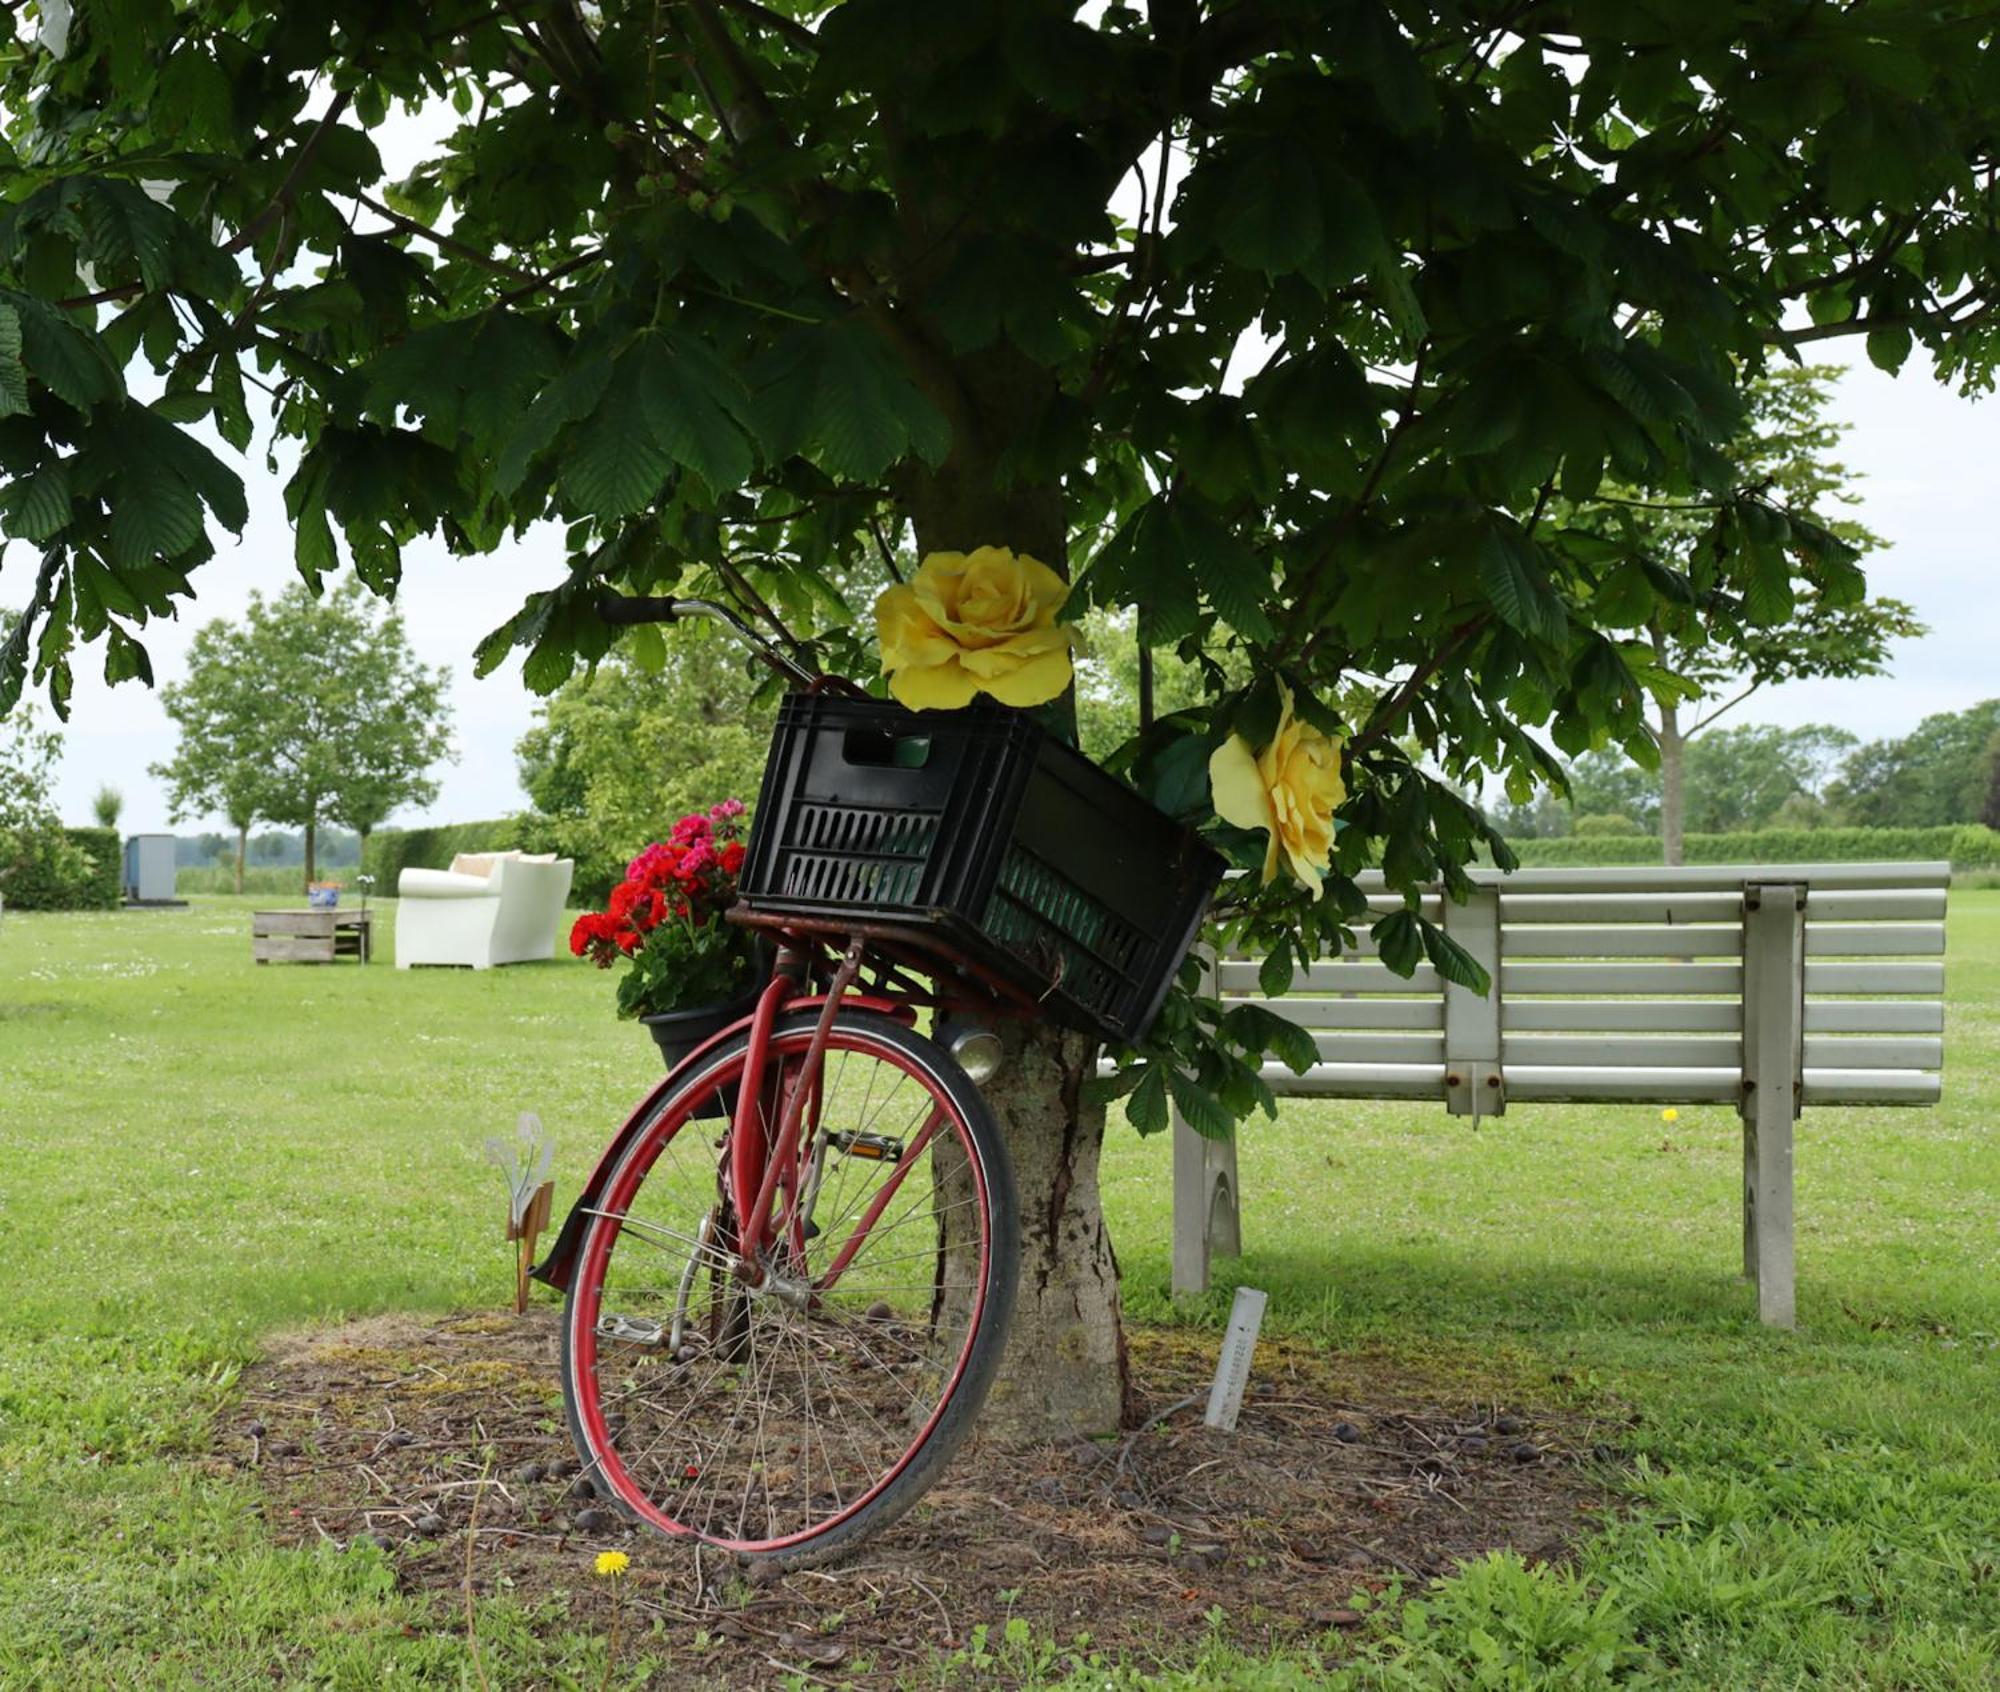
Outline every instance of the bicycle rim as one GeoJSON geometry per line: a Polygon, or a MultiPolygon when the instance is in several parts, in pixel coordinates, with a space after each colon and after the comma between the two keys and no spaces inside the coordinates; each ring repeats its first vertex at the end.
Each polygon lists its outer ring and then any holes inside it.
{"type": "MultiPolygon", "coordinates": [[[[566,1383],[573,1429],[599,1488],[647,1527],[744,1555],[798,1559],[877,1527],[908,1506],[963,1435],[989,1384],[1011,1302],[1015,1252],[1010,1184],[991,1120],[971,1083],[935,1046],[885,1018],[848,1015],[836,1022],[803,1125],[798,1159],[782,1176],[773,1214],[793,1213],[754,1288],[735,1273],[744,1230],[723,1196],[728,1139],[693,1114],[741,1076],[748,1037],[732,1042],[666,1098],[610,1176],[584,1242],[565,1326],[566,1383]]],[[[793,1017],[775,1030],[757,1120],[774,1132],[780,1089],[799,1073],[814,1018],[793,1017]]]]}

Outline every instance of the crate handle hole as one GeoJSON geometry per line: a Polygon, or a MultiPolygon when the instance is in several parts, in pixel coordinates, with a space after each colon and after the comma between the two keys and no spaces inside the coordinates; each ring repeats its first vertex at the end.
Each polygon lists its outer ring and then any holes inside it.
{"type": "Polygon", "coordinates": [[[899,735],[863,728],[851,728],[845,732],[842,750],[845,761],[850,765],[911,769],[922,768],[928,763],[932,748],[932,738],[928,735],[899,735]]]}

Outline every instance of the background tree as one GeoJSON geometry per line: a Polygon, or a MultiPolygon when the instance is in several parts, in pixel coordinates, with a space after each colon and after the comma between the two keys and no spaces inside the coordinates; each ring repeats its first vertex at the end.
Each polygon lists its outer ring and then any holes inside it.
{"type": "Polygon", "coordinates": [[[1753,724],[1708,733],[1688,746],[1686,821],[1693,831],[1719,833],[1773,827],[1787,804],[1800,816],[1799,800],[1811,807],[1802,814],[1815,815],[1829,783],[1844,756],[1857,744],[1856,736],[1826,725],[1807,725],[1792,729],[1753,724]]]}
{"type": "MultiPolygon", "coordinates": [[[[1665,667],[1687,684],[1684,691],[1660,689],[1650,718],[1660,766],[1658,821],[1667,864],[1681,863],[1688,811],[1690,745],[1765,687],[1793,679],[1879,675],[1888,664],[1891,641],[1927,632],[1908,605],[1891,597],[1851,600],[1807,587],[1765,621],[1746,600],[1744,625],[1727,641],[1671,612],[1649,622],[1646,632],[1665,667]]],[[[1776,511],[1806,514],[1862,558],[1883,543],[1863,525],[1838,511],[1859,503],[1847,468],[1830,457],[1846,427],[1825,415],[1831,387],[1841,373],[1834,365],[1773,366],[1747,380],[1745,428],[1726,450],[1739,486],[1756,489],[1776,511]]],[[[1716,544],[1710,502],[1676,500],[1667,490],[1603,490],[1578,522],[1597,531],[1625,554],[1688,569],[1695,549],[1716,544]]],[[[1712,822],[1696,818],[1692,827],[1707,830],[1712,822]]]]}
{"type": "Polygon", "coordinates": [[[123,805],[123,795],[116,787],[105,784],[100,786],[93,798],[92,807],[95,820],[100,828],[113,830],[117,828],[123,805]]]}
{"type": "Polygon", "coordinates": [[[2000,700],[1994,698],[1957,713],[1938,713],[1924,719],[1908,736],[1867,743],[1849,757],[1827,796],[1843,822],[1861,826],[1935,826],[1979,820],[1991,785],[1991,747],[2000,727],[2000,700]]]}
{"type": "Polygon", "coordinates": [[[426,803],[436,792],[425,772],[449,750],[449,717],[442,697],[448,675],[416,662],[399,616],[377,612],[358,583],[349,581],[325,597],[298,583],[270,601],[253,593],[243,623],[212,622],[198,631],[190,647],[187,677],[161,690],[164,705],[182,734],[175,758],[152,772],[168,781],[174,817],[224,812],[238,830],[238,886],[248,827],[258,817],[303,829],[303,881],[309,886],[317,874],[317,834],[322,817],[342,817],[364,835],[398,803],[426,803]]]}
{"type": "Polygon", "coordinates": [[[616,653],[585,675],[571,679],[546,701],[517,748],[521,783],[535,808],[526,825],[532,844],[576,859],[579,896],[601,897],[643,846],[660,837],[678,816],[732,796],[755,802],[775,716],[775,697],[760,673],[751,675],[743,650],[707,626],[686,624],[633,652],[616,653]]]}
{"type": "MultiPolygon", "coordinates": [[[[44,728],[33,708],[22,708],[0,719],[0,899],[17,905],[56,903],[45,895],[80,880],[88,870],[85,855],[65,837],[53,799],[54,780],[61,753],[61,734],[44,728]]],[[[0,640],[12,631],[16,614],[0,607],[0,640]]]]}
{"type": "MultiPolygon", "coordinates": [[[[1269,738],[1282,697],[1345,742],[1348,796],[1326,896],[1244,881],[1219,912],[1235,938],[1270,951],[1270,983],[1366,911],[1351,876],[1373,859],[1404,889],[1440,875],[1454,891],[1489,830],[1462,795],[1503,779],[1518,802],[1591,745],[1651,751],[1646,701],[1689,697],[1673,654],[1721,645],[1740,671],[1752,631],[1862,601],[1854,547],[1735,463],[1750,381],[1777,355],[1853,334],[1889,369],[1923,346],[1943,379],[1983,385],[2000,344],[1991,7],[1684,0],[1539,8],[1399,0],[1153,0],[1147,5],[724,0],[242,6],[189,0],[173,7],[85,6],[0,59],[0,99],[20,168],[0,230],[0,527],[35,551],[28,620],[0,652],[0,710],[30,671],[63,709],[78,643],[102,642],[114,678],[148,673],[139,637],[244,512],[238,479],[189,429],[201,417],[239,451],[254,434],[247,383],[281,439],[300,571],[315,583],[342,563],[385,592],[417,535],[477,554],[542,521],[562,525],[571,569],[481,646],[482,669],[520,648],[529,685],[551,692],[666,591],[704,587],[837,669],[869,674],[865,606],[839,591],[876,557],[1003,544],[1083,578],[1084,599],[1133,610],[1146,648],[1238,652],[1243,683],[1206,671],[1200,705],[1159,719],[1128,765],[1155,798],[1255,865],[1262,843],[1214,819],[1204,772],[1224,737],[1269,738]],[[1706,526],[1684,555],[1621,547],[1591,520],[1605,494],[1655,489],[1706,526]],[[462,121],[392,180],[370,135],[392,104],[450,101],[462,121]],[[143,358],[163,398],[133,399],[124,371],[143,358]]],[[[1091,1041],[1040,1025],[1010,1030],[1014,1058],[991,1092],[1019,1169],[1027,1273],[993,1422],[1003,1434],[1106,1426],[1119,1412],[1118,1272],[1095,1197],[1101,1125],[1091,1041]]],[[[1170,1097],[1210,1132],[1270,1099],[1257,1071],[1273,1029],[1184,992],[1116,1082],[1141,1129],[1164,1127],[1170,1097]]],[[[1384,957],[1478,983],[1468,960],[1412,907],[1375,924],[1384,957]]]]}

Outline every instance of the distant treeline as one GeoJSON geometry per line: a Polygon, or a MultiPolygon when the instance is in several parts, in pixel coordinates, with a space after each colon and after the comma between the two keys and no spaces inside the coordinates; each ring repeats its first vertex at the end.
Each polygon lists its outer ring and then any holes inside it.
{"type": "MultiPolygon", "coordinates": [[[[2000,700],[1988,700],[1961,712],[1926,717],[1909,735],[1869,742],[1826,724],[1786,728],[1757,724],[1710,731],[1688,740],[1685,751],[1686,827],[1690,836],[1764,830],[1911,829],[2000,824],[2000,700]]],[[[1503,833],[1514,841],[1575,836],[1636,838],[1660,831],[1661,778],[1614,749],[1586,753],[1569,766],[1570,797],[1542,793],[1525,805],[1501,804],[1490,812],[1503,833]]]]}
{"type": "MultiPolygon", "coordinates": [[[[302,830],[267,829],[250,835],[247,857],[248,866],[280,869],[304,867],[304,838],[302,830]]],[[[176,866],[184,869],[234,864],[235,836],[212,831],[193,836],[176,836],[176,866]]],[[[330,825],[322,825],[318,835],[317,866],[321,871],[356,868],[360,859],[358,834],[330,825]]]]}

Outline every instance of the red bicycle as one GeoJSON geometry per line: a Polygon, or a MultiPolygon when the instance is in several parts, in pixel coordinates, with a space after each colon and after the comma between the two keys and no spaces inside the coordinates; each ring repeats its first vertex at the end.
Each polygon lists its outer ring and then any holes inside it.
{"type": "MultiPolygon", "coordinates": [[[[760,908],[746,871],[744,902],[729,914],[775,941],[775,965],[752,1013],[684,1058],[623,1125],[535,1275],[567,1292],[562,1345],[566,1414],[587,1477],[624,1514],[654,1530],[751,1559],[800,1564],[836,1556],[908,1509],[966,1438],[994,1380],[1014,1304],[1019,1232],[1009,1158],[978,1084],[997,1067],[1001,1042],[977,1017],[1051,1013],[1086,989],[1099,995],[1095,1024],[1117,1030],[1107,994],[1149,1016],[1214,884],[1207,857],[1189,856],[1179,934],[1142,946],[1146,910],[1132,922],[1059,875],[1014,862],[982,901],[1007,942],[997,950],[910,905],[908,855],[940,850],[953,828],[878,792],[865,817],[820,805],[808,822],[813,844],[842,853],[835,877],[809,852],[792,852],[790,877],[819,900],[773,898],[760,908]],[[946,1044],[917,1030],[925,1008],[972,1016],[946,1044]]],[[[830,685],[793,665],[721,608],[697,601],[646,601],[630,620],[717,616],[815,695],[830,685]]],[[[901,763],[908,739],[850,726],[830,752],[847,790],[872,772],[843,759],[901,763]]],[[[1093,807],[1144,802],[1064,748],[1062,774],[1117,790],[1084,794],[1093,807]]],[[[1106,864],[1109,899],[1161,879],[1153,859],[1137,878],[1130,863],[1106,864]]],[[[1000,746],[1024,724],[955,723],[934,730],[1000,746]]],[[[851,695],[825,703],[829,716],[897,710],[851,695]]],[[[768,775],[757,827],[783,810],[768,775]]],[[[958,816],[967,782],[961,779],[937,816],[958,816]]],[[[1143,825],[1114,831],[1120,852],[1147,834],[1143,825]]],[[[984,850],[983,824],[960,823],[964,842],[984,850]]],[[[937,770],[903,772],[938,787],[937,770]]]]}

